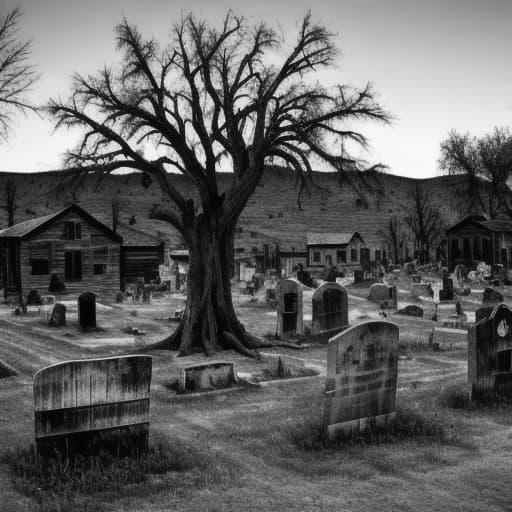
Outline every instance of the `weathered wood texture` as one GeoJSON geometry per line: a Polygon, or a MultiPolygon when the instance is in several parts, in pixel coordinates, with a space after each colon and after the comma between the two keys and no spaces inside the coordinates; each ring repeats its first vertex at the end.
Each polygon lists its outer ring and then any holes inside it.
{"type": "Polygon", "coordinates": [[[51,274],[57,274],[65,283],[67,293],[78,294],[86,289],[94,291],[102,298],[112,299],[120,289],[120,243],[111,239],[103,232],[76,213],[71,212],[57,219],[43,230],[26,240],[21,240],[20,266],[22,293],[25,297],[31,289],[36,289],[40,295],[47,295],[51,274]],[[82,278],[78,280],[65,280],[65,251],[82,251],[82,278]],[[66,222],[75,222],[81,224],[81,239],[66,240],[64,233],[66,222]],[[48,259],[49,271],[47,275],[32,275],[32,259],[48,259]],[[94,275],[94,264],[104,265],[104,273],[94,275]]]}
{"type": "Polygon", "coordinates": [[[149,420],[150,390],[152,363],[152,356],[140,355],[71,361],[60,363],[41,369],[34,375],[35,437],[37,442],[50,438],[100,430],[148,424],[149,420]]]}
{"type": "Polygon", "coordinates": [[[276,287],[277,303],[277,337],[291,337],[303,335],[303,293],[302,284],[295,279],[285,279],[278,282],[276,287]]]}
{"type": "Polygon", "coordinates": [[[364,426],[370,417],[378,422],[386,422],[394,417],[397,380],[397,372],[399,329],[395,324],[383,321],[370,321],[355,326],[337,335],[329,341],[328,352],[324,412],[324,424],[331,436],[340,431],[345,432],[364,426]]]}
{"type": "Polygon", "coordinates": [[[320,287],[315,290],[312,299],[312,333],[314,334],[339,328],[348,326],[348,294],[345,288],[338,283],[324,282],[320,287]]]}
{"type": "Polygon", "coordinates": [[[123,283],[125,279],[134,279],[142,276],[146,282],[155,279],[159,276],[159,267],[164,261],[163,244],[156,246],[146,246],[136,247],[132,246],[122,247],[121,252],[121,271],[123,283]]]}
{"type": "Polygon", "coordinates": [[[469,329],[468,358],[468,378],[473,400],[483,402],[490,402],[498,400],[512,401],[512,310],[507,306],[502,304],[495,307],[489,317],[481,320],[469,329]]]}

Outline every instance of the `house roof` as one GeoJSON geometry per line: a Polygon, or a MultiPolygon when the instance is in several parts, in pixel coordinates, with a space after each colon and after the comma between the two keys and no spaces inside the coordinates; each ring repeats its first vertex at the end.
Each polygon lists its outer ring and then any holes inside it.
{"type": "Polygon", "coordinates": [[[363,238],[361,236],[357,231],[352,233],[307,233],[307,245],[346,245],[351,242],[354,237],[358,237],[364,242],[363,238]]]}
{"type": "Polygon", "coordinates": [[[457,231],[463,227],[471,224],[487,231],[494,232],[512,232],[512,220],[508,219],[496,219],[488,220],[482,216],[468,216],[455,224],[446,230],[446,233],[452,233],[457,231]]]}
{"type": "Polygon", "coordinates": [[[162,240],[156,236],[140,229],[135,228],[129,225],[122,223],[118,223],[116,232],[123,237],[123,245],[128,246],[158,246],[162,244],[162,240]]]}
{"type": "Polygon", "coordinates": [[[123,237],[115,233],[107,226],[99,221],[76,204],[72,204],[55,213],[32,219],[19,223],[7,228],[0,230],[0,238],[13,238],[28,239],[41,231],[52,222],[65,215],[70,212],[76,213],[103,232],[112,239],[122,243],[123,237]]]}

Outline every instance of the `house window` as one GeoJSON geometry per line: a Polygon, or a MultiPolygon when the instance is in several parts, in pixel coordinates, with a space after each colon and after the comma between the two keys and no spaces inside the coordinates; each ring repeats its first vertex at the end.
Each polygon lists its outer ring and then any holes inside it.
{"type": "Polygon", "coordinates": [[[93,271],[94,275],[101,275],[106,274],[106,270],[107,266],[106,264],[98,263],[94,263],[93,266],[93,271]]]}
{"type": "Polygon", "coordinates": [[[81,233],[81,224],[79,223],[74,222],[70,221],[66,221],[64,227],[64,238],[67,240],[71,240],[80,239],[82,238],[81,233]]]}
{"type": "Polygon", "coordinates": [[[353,262],[357,261],[357,250],[356,248],[352,248],[351,251],[351,261],[353,262]]]}
{"type": "Polygon", "coordinates": [[[327,256],[326,254],[326,265],[327,265],[331,266],[332,264],[332,255],[328,254],[327,256]]]}
{"type": "Polygon", "coordinates": [[[466,259],[471,259],[471,248],[470,239],[466,238],[465,238],[463,240],[463,258],[466,259]]]}
{"type": "Polygon", "coordinates": [[[48,259],[44,259],[40,258],[42,259],[32,259],[31,262],[31,275],[48,275],[49,273],[49,263],[48,259]]]}
{"type": "Polygon", "coordinates": [[[315,263],[319,263],[321,260],[321,256],[320,251],[313,251],[313,262],[315,263]]]}
{"type": "Polygon", "coordinates": [[[82,280],[82,251],[65,251],[65,281],[78,281],[82,280]]]}
{"type": "Polygon", "coordinates": [[[345,263],[347,258],[346,250],[338,250],[337,253],[337,262],[338,264],[345,263]]]}
{"type": "Polygon", "coordinates": [[[382,258],[381,255],[381,250],[377,249],[375,251],[375,261],[380,263],[382,258]]]}
{"type": "Polygon", "coordinates": [[[360,260],[363,261],[370,261],[370,249],[368,248],[361,248],[360,251],[360,260]]]}

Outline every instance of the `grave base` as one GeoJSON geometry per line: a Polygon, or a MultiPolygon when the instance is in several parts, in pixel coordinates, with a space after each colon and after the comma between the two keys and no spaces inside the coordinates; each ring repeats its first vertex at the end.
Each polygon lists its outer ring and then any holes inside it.
{"type": "Polygon", "coordinates": [[[36,438],[37,453],[44,458],[52,458],[59,456],[65,459],[80,455],[85,457],[98,455],[102,452],[106,452],[115,457],[136,457],[147,453],[149,445],[149,423],[143,423],[134,425],[82,432],[78,432],[53,436],[36,438]]]}
{"type": "Polygon", "coordinates": [[[356,431],[364,430],[370,422],[375,424],[377,426],[384,426],[393,421],[396,416],[396,412],[388,413],[369,417],[365,417],[347,421],[340,423],[327,425],[327,429],[329,438],[333,438],[340,434],[348,435],[353,432],[356,431]]]}

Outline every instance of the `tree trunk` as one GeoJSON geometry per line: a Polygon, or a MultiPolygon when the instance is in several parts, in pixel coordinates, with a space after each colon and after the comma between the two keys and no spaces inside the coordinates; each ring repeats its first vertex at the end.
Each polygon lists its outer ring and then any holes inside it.
{"type": "Polygon", "coordinates": [[[187,281],[187,302],[181,322],[173,335],[157,344],[156,348],[166,348],[177,349],[180,355],[185,355],[202,350],[210,355],[223,349],[233,349],[245,355],[252,357],[256,356],[254,349],[272,346],[274,345],[249,334],[237,318],[233,306],[230,283],[234,250],[234,226],[222,224],[215,220],[216,215],[200,216],[188,232],[189,266],[187,281]]]}

